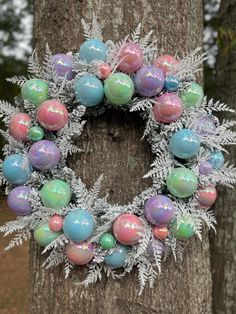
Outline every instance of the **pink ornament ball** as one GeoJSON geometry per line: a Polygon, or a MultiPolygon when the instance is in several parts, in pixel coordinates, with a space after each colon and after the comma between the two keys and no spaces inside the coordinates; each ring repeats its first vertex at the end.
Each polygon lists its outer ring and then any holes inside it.
{"type": "Polygon", "coordinates": [[[66,246],[66,254],[69,260],[73,263],[77,265],[84,265],[90,262],[92,259],[94,255],[94,245],[91,243],[86,241],[80,242],[76,242],[70,241],[66,246]]]}
{"type": "Polygon", "coordinates": [[[57,131],[63,128],[68,121],[68,112],[66,106],[62,103],[57,100],[50,100],[43,102],[39,107],[37,113],[37,118],[39,122],[46,130],[53,131],[57,131]]]}
{"type": "Polygon", "coordinates": [[[120,62],[118,68],[121,71],[128,74],[131,74],[135,72],[139,69],[140,69],[143,64],[143,56],[142,51],[138,45],[134,43],[130,42],[126,43],[119,56],[120,62]]]}
{"type": "Polygon", "coordinates": [[[48,222],[50,230],[54,232],[57,232],[62,230],[63,226],[63,217],[59,215],[52,215],[54,216],[50,217],[49,222],[48,222]]]}
{"type": "Polygon", "coordinates": [[[204,208],[208,208],[212,206],[215,202],[217,197],[217,192],[215,186],[211,185],[208,185],[208,186],[200,188],[198,191],[197,198],[198,202],[200,206],[200,207],[204,208]]]}
{"type": "Polygon", "coordinates": [[[170,93],[166,93],[156,98],[156,101],[154,105],[153,111],[156,122],[157,121],[165,123],[170,123],[178,120],[181,116],[183,112],[183,105],[181,100],[176,94],[170,93]]]}
{"type": "Polygon", "coordinates": [[[104,80],[105,79],[111,74],[112,70],[110,65],[105,63],[101,63],[98,68],[99,74],[100,74],[100,78],[104,80]]]}
{"type": "Polygon", "coordinates": [[[154,226],[153,230],[153,234],[156,239],[163,240],[167,238],[169,234],[169,232],[167,226],[163,225],[161,226],[154,226]]]}
{"type": "Polygon", "coordinates": [[[177,71],[177,66],[179,65],[179,61],[176,60],[173,56],[169,55],[163,55],[154,60],[153,65],[161,69],[165,75],[168,74],[175,74],[177,71]]]}
{"type": "Polygon", "coordinates": [[[144,229],[143,223],[141,219],[137,216],[133,214],[121,214],[115,221],[113,225],[113,233],[116,238],[121,244],[128,245],[132,245],[138,243],[139,239],[141,239],[143,235],[144,229]]]}
{"type": "Polygon", "coordinates": [[[12,137],[17,140],[20,140],[25,142],[29,140],[28,136],[28,132],[30,127],[30,120],[31,120],[29,115],[24,113],[18,113],[14,115],[13,115],[9,123],[9,132],[12,137]]]}

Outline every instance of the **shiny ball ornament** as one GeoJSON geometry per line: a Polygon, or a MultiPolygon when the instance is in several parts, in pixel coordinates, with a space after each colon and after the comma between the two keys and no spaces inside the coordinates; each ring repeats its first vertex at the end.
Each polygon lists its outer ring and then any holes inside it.
{"type": "Polygon", "coordinates": [[[53,56],[52,56],[51,60],[53,67],[54,71],[56,72],[58,76],[67,78],[67,80],[71,80],[72,79],[74,75],[73,70],[73,60],[71,55],[64,54],[60,53],[53,56]]]}
{"type": "Polygon", "coordinates": [[[75,80],[75,95],[76,99],[80,104],[85,106],[87,107],[91,107],[95,106],[99,104],[103,101],[104,95],[104,88],[102,83],[99,79],[92,75],[85,75],[75,80]]]}
{"type": "Polygon", "coordinates": [[[95,222],[93,217],[88,211],[81,209],[74,209],[71,211],[65,216],[63,226],[63,230],[66,237],[71,240],[78,242],[86,240],[92,233],[93,231],[95,226],[95,222]]]}
{"type": "Polygon", "coordinates": [[[51,243],[53,241],[59,236],[60,236],[61,232],[55,232],[51,231],[49,226],[48,223],[43,222],[39,224],[34,231],[34,238],[35,240],[40,246],[45,247],[51,243]]]}
{"type": "Polygon", "coordinates": [[[213,169],[212,164],[208,161],[204,161],[200,164],[199,168],[199,172],[200,174],[205,176],[209,175],[212,171],[213,169]]]}
{"type": "Polygon", "coordinates": [[[58,209],[66,206],[69,204],[71,197],[71,190],[68,184],[64,181],[57,179],[46,182],[41,190],[41,200],[44,206],[50,208],[54,209],[58,209]]]}
{"type": "Polygon", "coordinates": [[[28,133],[30,125],[30,120],[31,120],[29,115],[24,113],[18,113],[14,115],[13,115],[9,123],[9,132],[12,137],[17,140],[21,140],[21,141],[25,142],[29,140],[28,135],[28,133]]]}
{"type": "Polygon", "coordinates": [[[130,42],[129,42],[127,43],[126,43],[119,56],[119,64],[118,69],[122,72],[129,74],[131,74],[135,72],[139,69],[140,69],[143,64],[143,56],[142,51],[138,45],[134,43],[130,42]]]}
{"type": "Polygon", "coordinates": [[[142,96],[145,96],[150,97],[155,96],[160,93],[160,92],[163,88],[164,84],[164,75],[162,71],[154,66],[148,65],[146,65],[137,72],[134,78],[135,88],[138,94],[142,96]]]}
{"type": "Polygon", "coordinates": [[[48,95],[49,88],[47,84],[44,80],[38,79],[33,79],[29,80],[25,83],[24,84],[21,89],[21,94],[23,99],[28,101],[37,107],[42,103],[47,100],[49,99],[49,93],[48,95]]]}
{"type": "Polygon", "coordinates": [[[184,105],[187,107],[197,107],[201,102],[204,96],[203,90],[201,86],[198,84],[194,82],[192,82],[188,88],[184,91],[182,92],[180,96],[184,105]]]}
{"type": "Polygon", "coordinates": [[[112,70],[112,69],[110,65],[105,63],[101,63],[98,68],[99,74],[100,74],[100,78],[104,80],[105,79],[111,74],[112,70]]]}
{"type": "Polygon", "coordinates": [[[35,142],[42,140],[44,137],[44,131],[41,127],[35,126],[34,126],[29,129],[28,134],[29,139],[35,142]]]}
{"type": "Polygon", "coordinates": [[[90,39],[84,42],[81,46],[79,52],[79,56],[81,60],[84,60],[88,62],[89,63],[96,60],[105,62],[107,57],[107,49],[106,45],[100,40],[95,38],[94,39],[90,39]]]}
{"type": "Polygon", "coordinates": [[[187,217],[183,217],[178,226],[176,220],[171,227],[171,231],[175,238],[179,240],[186,240],[194,236],[194,228],[191,219],[188,218],[188,215],[187,217]]]}
{"type": "Polygon", "coordinates": [[[116,241],[114,237],[111,233],[104,233],[100,238],[99,243],[103,250],[104,249],[110,249],[115,247],[116,245],[116,241]]]}
{"type": "Polygon", "coordinates": [[[155,239],[153,244],[153,241],[149,241],[148,245],[146,249],[146,253],[151,257],[155,256],[154,255],[154,250],[153,246],[155,245],[156,249],[163,254],[165,251],[165,245],[160,241],[156,239],[156,241],[155,239]]]}
{"type": "Polygon", "coordinates": [[[57,100],[50,100],[43,102],[39,107],[37,113],[37,118],[41,126],[47,130],[52,131],[57,131],[63,128],[68,121],[68,112],[66,106],[57,100]]]}
{"type": "Polygon", "coordinates": [[[175,196],[179,198],[185,198],[191,196],[196,190],[198,185],[198,181],[197,177],[194,172],[186,168],[179,167],[171,171],[167,178],[167,187],[170,193],[175,196]]]}
{"type": "Polygon", "coordinates": [[[69,260],[76,265],[84,265],[90,262],[92,259],[94,255],[94,246],[92,243],[84,241],[78,243],[71,241],[66,245],[66,247],[65,251],[68,259],[69,260]]]}
{"type": "Polygon", "coordinates": [[[153,109],[154,116],[156,121],[162,122],[165,123],[170,123],[178,120],[181,116],[183,112],[183,107],[181,99],[176,95],[171,93],[164,93],[164,94],[156,98],[156,100],[153,109]]]}
{"type": "Polygon", "coordinates": [[[61,231],[63,227],[63,217],[59,215],[52,215],[54,216],[50,217],[49,222],[48,222],[50,230],[56,232],[61,231]]]}
{"type": "Polygon", "coordinates": [[[197,192],[197,199],[200,207],[205,208],[210,208],[215,202],[217,198],[217,192],[215,186],[211,185],[208,185],[208,186],[200,188],[199,189],[197,192]]]}
{"type": "Polygon", "coordinates": [[[128,245],[132,245],[138,243],[138,242],[142,237],[144,232],[144,228],[142,220],[137,216],[133,214],[121,214],[115,221],[113,225],[113,233],[115,237],[121,244],[128,245]]]}
{"type": "Polygon", "coordinates": [[[215,133],[216,127],[215,123],[212,117],[210,116],[202,116],[198,118],[193,126],[193,128],[199,135],[204,136],[211,135],[215,133]]]}
{"type": "Polygon", "coordinates": [[[169,74],[167,73],[174,74],[175,74],[177,70],[178,64],[179,66],[179,61],[174,58],[173,56],[167,55],[163,55],[159,57],[153,62],[153,65],[159,68],[163,71],[164,74],[169,74]]]}
{"type": "Polygon", "coordinates": [[[60,150],[54,142],[47,140],[42,140],[33,144],[30,149],[28,155],[30,162],[36,169],[43,170],[50,170],[54,168],[58,165],[60,158],[60,150]]]}
{"type": "Polygon", "coordinates": [[[16,214],[19,215],[26,215],[31,213],[32,212],[32,208],[29,197],[31,193],[31,191],[30,187],[24,186],[20,186],[13,188],[8,195],[7,200],[8,207],[16,214]]]}
{"type": "Polygon", "coordinates": [[[123,73],[114,73],[109,76],[105,81],[104,90],[107,100],[113,104],[118,105],[124,105],[128,103],[131,99],[134,93],[134,84],[131,78],[127,75],[123,73]]]}
{"type": "Polygon", "coordinates": [[[15,185],[22,185],[26,183],[30,177],[31,174],[33,169],[31,165],[27,156],[22,154],[15,154],[11,155],[5,159],[2,165],[2,171],[3,175],[8,182],[15,185]]]}
{"type": "Polygon", "coordinates": [[[169,92],[174,92],[178,90],[179,84],[179,79],[176,77],[172,75],[167,75],[165,79],[164,88],[169,92]]]}
{"type": "Polygon", "coordinates": [[[115,249],[112,254],[110,254],[106,255],[104,261],[106,265],[110,267],[116,269],[114,268],[119,268],[124,266],[125,265],[125,261],[127,257],[128,250],[128,246],[118,245],[115,249]]]}
{"type": "Polygon", "coordinates": [[[156,239],[163,240],[167,238],[169,234],[169,231],[167,227],[168,226],[162,225],[158,226],[155,226],[153,229],[153,234],[156,239]]]}
{"type": "Polygon", "coordinates": [[[173,203],[169,197],[162,195],[155,195],[150,198],[146,201],[144,209],[145,215],[148,221],[155,225],[161,225],[170,223],[175,217],[176,211],[176,210],[173,203]]]}
{"type": "Polygon", "coordinates": [[[222,152],[220,151],[215,151],[210,154],[210,159],[208,160],[211,164],[213,168],[214,169],[218,170],[221,169],[224,164],[224,156],[222,152]]]}
{"type": "Polygon", "coordinates": [[[200,148],[200,138],[198,134],[194,131],[189,129],[181,129],[173,134],[170,140],[169,147],[170,150],[173,155],[179,158],[183,159],[187,159],[192,157],[196,155],[198,152],[200,148]]]}

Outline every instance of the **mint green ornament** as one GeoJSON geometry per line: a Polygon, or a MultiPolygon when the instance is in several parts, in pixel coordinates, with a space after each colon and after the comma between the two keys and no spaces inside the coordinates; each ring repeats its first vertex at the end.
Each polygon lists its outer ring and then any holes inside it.
{"type": "Polygon", "coordinates": [[[182,92],[180,96],[183,103],[186,107],[193,107],[191,106],[197,107],[201,102],[204,96],[202,86],[194,82],[192,82],[188,88],[183,92],[182,92]]]}
{"type": "Polygon", "coordinates": [[[38,141],[42,140],[44,136],[44,131],[41,127],[35,126],[34,126],[30,128],[28,132],[28,136],[31,140],[35,142],[38,141]]]}
{"type": "Polygon", "coordinates": [[[116,243],[115,237],[110,233],[104,233],[100,238],[99,242],[103,250],[104,249],[110,249],[115,247],[116,243]]]}
{"type": "Polygon", "coordinates": [[[43,222],[39,224],[34,231],[34,238],[35,240],[40,246],[45,247],[57,238],[61,233],[62,232],[55,232],[51,231],[49,226],[48,223],[43,222]]]}
{"type": "Polygon", "coordinates": [[[175,169],[168,175],[167,180],[167,187],[170,193],[175,196],[181,198],[185,198],[191,196],[196,190],[198,185],[198,181],[197,177],[194,172],[186,168],[184,168],[180,167],[175,169]]]}
{"type": "Polygon", "coordinates": [[[44,206],[50,208],[54,209],[58,209],[66,206],[69,204],[71,197],[71,190],[68,184],[65,182],[61,180],[55,179],[57,180],[48,181],[48,182],[44,184],[43,188],[41,190],[41,200],[44,206]]]}
{"type": "Polygon", "coordinates": [[[124,105],[128,103],[131,99],[134,93],[134,84],[131,78],[127,75],[123,73],[116,73],[109,75],[109,76],[105,81],[104,90],[107,100],[113,104],[118,105],[124,105]]]}
{"type": "Polygon", "coordinates": [[[49,99],[48,91],[49,91],[48,85],[44,80],[38,79],[33,79],[29,80],[25,83],[24,84],[21,89],[21,94],[23,99],[28,101],[33,104],[37,107],[42,103],[47,100],[49,99]]]}
{"type": "Polygon", "coordinates": [[[177,221],[175,221],[171,227],[171,231],[175,237],[176,238],[180,240],[185,240],[191,238],[194,234],[194,228],[191,219],[188,218],[190,217],[183,217],[179,223],[179,225],[177,225],[177,221]]]}

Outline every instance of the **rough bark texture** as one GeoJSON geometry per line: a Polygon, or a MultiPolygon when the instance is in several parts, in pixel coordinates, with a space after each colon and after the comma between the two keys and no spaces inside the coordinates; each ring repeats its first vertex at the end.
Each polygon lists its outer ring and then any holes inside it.
{"type": "MultiPolygon", "coordinates": [[[[172,259],[166,263],[154,289],[146,288],[142,296],[138,296],[137,275],[133,272],[123,280],[117,282],[105,279],[90,288],[86,289],[79,287],[76,291],[73,282],[77,278],[82,278],[85,270],[78,270],[74,272],[72,278],[65,280],[61,267],[51,271],[42,270],[40,266],[45,257],[40,257],[40,249],[32,241],[31,250],[31,313],[90,313],[116,314],[121,313],[211,313],[211,279],[209,263],[209,244],[207,239],[201,243],[193,239],[188,245],[187,252],[183,264],[175,264],[172,259]]],[[[154,29],[158,40],[157,44],[166,52],[171,53],[188,51],[202,44],[202,0],[169,0],[105,1],[94,0],[82,1],[69,0],[65,1],[59,0],[35,0],[35,45],[39,52],[43,53],[46,40],[54,52],[76,51],[82,41],[81,17],[91,19],[93,9],[102,25],[106,39],[111,38],[115,40],[121,38],[134,29],[141,19],[145,32],[154,29]]],[[[142,178],[150,162],[150,150],[145,142],[140,142],[143,127],[137,116],[111,111],[98,118],[89,119],[86,130],[83,135],[82,145],[87,152],[83,155],[74,157],[71,163],[89,186],[100,174],[104,173],[104,193],[109,193],[109,201],[123,203],[130,200],[143,189],[146,184],[142,178]]]]}
{"type": "MultiPolygon", "coordinates": [[[[211,239],[211,244],[212,254],[211,258],[213,286],[213,312],[219,314],[227,314],[236,313],[236,265],[235,261],[236,253],[236,247],[235,243],[236,235],[236,210],[235,212],[236,197],[235,190],[223,189],[222,187],[219,191],[220,196],[215,207],[217,222],[217,235],[211,239]]],[[[236,0],[227,0],[221,2],[220,15],[220,26],[226,35],[232,31],[233,37],[229,38],[221,32],[219,34],[223,46],[219,48],[217,63],[217,84],[218,90],[217,95],[220,99],[236,109],[236,82],[235,78],[236,72],[236,50],[235,46],[236,32],[236,24],[235,20],[236,12],[236,0]],[[234,39],[234,48],[232,45],[234,39]]],[[[235,164],[236,162],[235,151],[235,147],[229,147],[230,161],[235,164]]],[[[230,118],[225,115],[224,118],[230,118]]]]}

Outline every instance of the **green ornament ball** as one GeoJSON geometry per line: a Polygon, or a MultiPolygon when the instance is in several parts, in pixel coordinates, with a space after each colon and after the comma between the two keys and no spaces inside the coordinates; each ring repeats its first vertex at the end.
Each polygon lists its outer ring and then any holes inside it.
{"type": "Polygon", "coordinates": [[[42,222],[35,228],[34,233],[34,238],[35,240],[40,246],[45,247],[57,238],[61,233],[62,232],[55,232],[51,231],[49,226],[48,223],[42,222]]]}
{"type": "Polygon", "coordinates": [[[194,229],[193,225],[189,219],[187,218],[183,218],[180,222],[178,226],[176,220],[171,227],[171,231],[175,237],[176,238],[180,240],[186,240],[190,238],[194,235],[194,229]]]}
{"type": "Polygon", "coordinates": [[[118,105],[124,105],[128,103],[131,99],[134,93],[134,84],[131,78],[127,75],[123,73],[114,73],[109,76],[105,81],[104,90],[107,100],[113,104],[118,105]]]}
{"type": "Polygon", "coordinates": [[[28,101],[33,104],[37,107],[42,103],[47,100],[49,99],[48,91],[49,91],[48,85],[44,80],[38,79],[33,79],[29,80],[25,83],[24,84],[21,89],[21,94],[23,99],[28,101]]]}
{"type": "Polygon", "coordinates": [[[58,209],[66,206],[69,204],[71,197],[71,190],[68,184],[64,181],[57,179],[46,182],[41,190],[41,200],[44,206],[50,208],[54,209],[58,209]]]}
{"type": "Polygon", "coordinates": [[[44,137],[44,131],[41,127],[35,126],[34,126],[30,128],[28,132],[28,135],[31,140],[35,142],[38,141],[42,140],[44,137]]]}
{"type": "Polygon", "coordinates": [[[198,185],[198,181],[197,177],[194,172],[186,168],[184,168],[180,167],[175,169],[168,175],[167,180],[167,187],[170,193],[175,196],[179,198],[185,198],[191,196],[196,190],[198,185]]]}
{"type": "Polygon", "coordinates": [[[99,242],[103,250],[104,249],[110,249],[115,247],[116,243],[115,237],[110,233],[104,233],[100,238],[99,242]]]}
{"type": "Polygon", "coordinates": [[[197,107],[201,102],[204,96],[203,89],[200,85],[194,82],[183,92],[182,92],[180,96],[183,103],[186,107],[193,107],[191,106],[197,107]]]}

